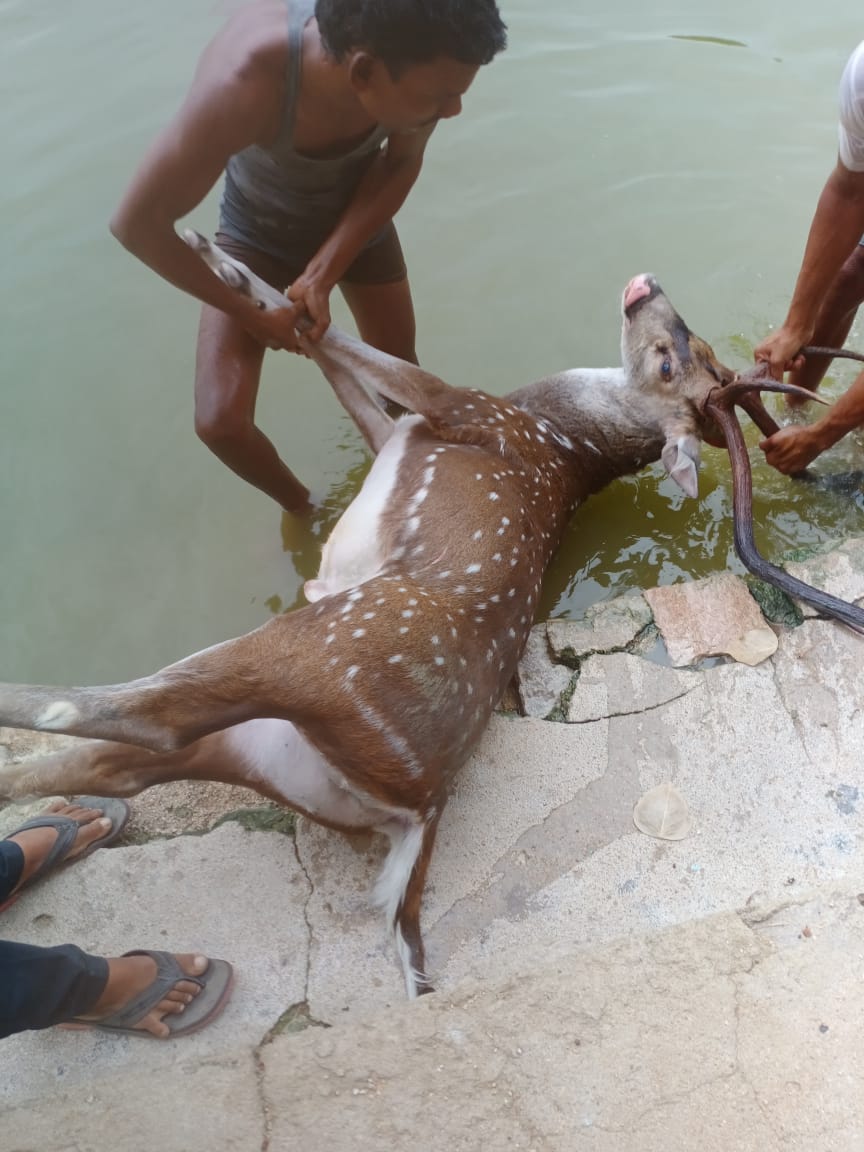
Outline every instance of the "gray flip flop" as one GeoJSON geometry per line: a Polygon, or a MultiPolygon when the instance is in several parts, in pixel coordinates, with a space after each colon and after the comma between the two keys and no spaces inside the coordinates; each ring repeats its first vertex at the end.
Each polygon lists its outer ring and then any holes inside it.
{"type": "MultiPolygon", "coordinates": [[[[0,911],[16,900],[20,894],[51,870],[58,867],[67,859],[82,825],[72,818],[48,813],[29,820],[4,838],[8,840],[22,832],[33,829],[49,827],[58,831],[55,843],[42,863],[15,891],[6,902],[0,905],[0,911]]],[[[80,860],[117,839],[124,829],[130,816],[129,804],[120,799],[83,796],[73,802],[80,807],[96,809],[111,820],[112,826],[108,832],[69,860],[70,864],[80,860]]]]}
{"type": "Polygon", "coordinates": [[[133,949],[124,956],[143,955],[151,957],[157,964],[157,974],[151,984],[116,1013],[97,1021],[84,1020],[77,1018],[69,1023],[101,1031],[158,1039],[152,1033],[134,1027],[171,991],[178,981],[186,981],[199,985],[201,990],[180,1014],[168,1015],[163,1018],[173,1039],[198,1031],[218,1016],[228,1001],[233,981],[233,968],[226,960],[210,959],[208,967],[200,977],[186,975],[171,952],[133,949]]]}

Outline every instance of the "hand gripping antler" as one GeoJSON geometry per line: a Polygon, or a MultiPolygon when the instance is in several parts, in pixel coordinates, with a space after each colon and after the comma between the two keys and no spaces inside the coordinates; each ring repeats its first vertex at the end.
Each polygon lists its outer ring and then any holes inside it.
{"type": "Polygon", "coordinates": [[[864,609],[819,590],[792,576],[781,568],[765,560],[756,548],[753,531],[752,496],[752,476],[748,452],[740,425],[734,410],[736,404],[746,411],[764,434],[770,435],[779,429],[763,406],[759,391],[770,391],[802,396],[825,403],[806,389],[772,379],[762,365],[726,385],[712,390],[705,401],[702,412],[720,427],[724,434],[729,455],[733,482],[733,519],[735,551],[750,572],[788,594],[808,604],[825,615],[841,621],[864,635],[864,609]]]}

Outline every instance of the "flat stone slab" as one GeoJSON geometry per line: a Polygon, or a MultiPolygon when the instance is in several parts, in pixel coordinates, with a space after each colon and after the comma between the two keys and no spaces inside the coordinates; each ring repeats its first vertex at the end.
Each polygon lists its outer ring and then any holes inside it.
{"type": "Polygon", "coordinates": [[[559,704],[574,675],[574,669],[553,661],[546,625],[537,625],[531,631],[519,667],[517,676],[520,709],[524,715],[541,719],[548,717],[559,704]]]}
{"type": "Polygon", "coordinates": [[[592,654],[623,650],[629,647],[652,622],[652,611],[643,594],[638,593],[621,597],[589,607],[582,621],[552,620],[546,625],[549,647],[557,659],[571,662],[592,654]]]}
{"type": "Polygon", "coordinates": [[[743,581],[728,572],[701,580],[651,589],[643,593],[654,614],[654,619],[666,645],[671,663],[677,667],[691,665],[706,657],[726,655],[750,665],[761,663],[776,651],[777,639],[743,581]]]}

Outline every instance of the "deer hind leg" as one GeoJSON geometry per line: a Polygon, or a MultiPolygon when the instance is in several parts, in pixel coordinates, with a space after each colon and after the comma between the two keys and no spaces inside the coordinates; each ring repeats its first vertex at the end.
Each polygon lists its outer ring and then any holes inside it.
{"type": "Polygon", "coordinates": [[[413,999],[434,990],[425,969],[425,953],[420,927],[420,912],[424,887],[441,812],[443,804],[414,821],[395,820],[378,828],[390,838],[390,849],[377,883],[374,896],[375,903],[384,908],[388,923],[393,933],[403,972],[408,998],[413,999]]]}
{"type": "Polygon", "coordinates": [[[303,813],[327,827],[347,831],[379,825],[382,812],[369,808],[362,799],[339,785],[337,777],[325,759],[288,720],[257,719],[211,734],[177,751],[158,755],[134,746],[112,742],[88,741],[50,755],[0,768],[0,800],[18,800],[35,795],[74,795],[131,796],[153,786],[179,780],[207,780],[248,787],[275,801],[303,813]]]}

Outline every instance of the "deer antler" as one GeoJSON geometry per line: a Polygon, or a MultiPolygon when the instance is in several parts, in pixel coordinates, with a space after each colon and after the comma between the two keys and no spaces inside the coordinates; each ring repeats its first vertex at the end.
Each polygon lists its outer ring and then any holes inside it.
{"type": "Polygon", "coordinates": [[[762,365],[709,393],[703,406],[703,413],[718,425],[724,434],[729,455],[733,482],[733,520],[735,549],[741,560],[753,574],[829,616],[864,634],[864,610],[809,585],[769,562],[758,551],[754,543],[752,504],[752,476],[749,457],[742,430],[734,409],[736,404],[748,413],[763,433],[770,436],[778,428],[765,409],[759,395],[762,390],[803,396],[826,403],[805,389],[771,378],[762,365]]]}

